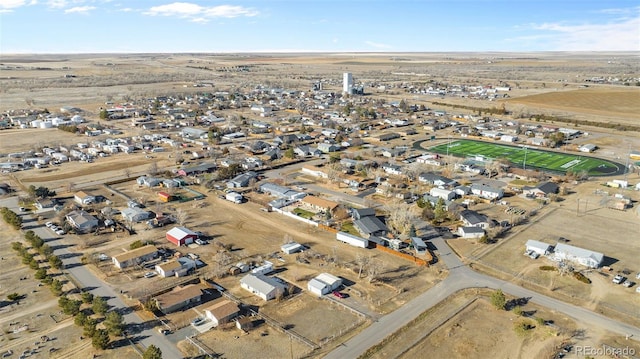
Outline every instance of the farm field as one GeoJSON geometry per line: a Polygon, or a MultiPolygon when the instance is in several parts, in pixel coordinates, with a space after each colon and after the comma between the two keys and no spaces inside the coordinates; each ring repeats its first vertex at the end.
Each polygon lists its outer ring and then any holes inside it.
{"type": "Polygon", "coordinates": [[[529,148],[471,140],[457,140],[452,142],[439,145],[430,148],[431,151],[441,154],[447,154],[463,158],[479,156],[491,159],[505,158],[514,165],[520,167],[532,168],[559,173],[565,173],[570,170],[577,172],[586,171],[589,175],[596,176],[601,176],[618,175],[623,173],[624,166],[607,160],[573,154],[559,153],[529,148]]]}

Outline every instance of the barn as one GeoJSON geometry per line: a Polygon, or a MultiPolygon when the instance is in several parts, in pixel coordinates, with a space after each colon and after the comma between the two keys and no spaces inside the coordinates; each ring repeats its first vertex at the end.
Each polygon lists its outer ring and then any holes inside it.
{"type": "Polygon", "coordinates": [[[166,239],[170,242],[178,246],[187,245],[193,243],[194,240],[198,238],[198,235],[194,232],[184,227],[175,227],[166,233],[166,239]]]}

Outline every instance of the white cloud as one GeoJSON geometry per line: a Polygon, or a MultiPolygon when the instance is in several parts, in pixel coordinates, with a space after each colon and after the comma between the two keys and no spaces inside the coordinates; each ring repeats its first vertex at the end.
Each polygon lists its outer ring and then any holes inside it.
{"type": "Polygon", "coordinates": [[[598,24],[589,24],[569,25],[561,23],[545,23],[532,26],[535,30],[544,31],[548,37],[548,45],[553,47],[545,50],[572,51],[636,51],[640,50],[640,36],[638,30],[640,27],[640,15],[633,18],[622,18],[610,23],[598,24]]]}
{"type": "Polygon", "coordinates": [[[48,6],[52,8],[63,8],[67,6],[68,5],[68,1],[64,0],[48,0],[47,3],[48,6]]]}
{"type": "Polygon", "coordinates": [[[27,1],[25,0],[0,0],[0,11],[5,12],[11,12],[13,8],[14,9],[23,6],[27,5],[27,1]]]}
{"type": "Polygon", "coordinates": [[[372,47],[379,49],[388,49],[392,48],[391,46],[386,44],[374,42],[372,41],[365,41],[365,44],[372,47]]]}
{"type": "Polygon", "coordinates": [[[66,14],[70,14],[75,13],[86,14],[90,12],[91,11],[96,9],[96,7],[92,6],[76,6],[78,7],[74,7],[64,10],[65,15],[66,14]]]}
{"type": "Polygon", "coordinates": [[[232,18],[244,16],[249,17],[258,15],[258,11],[245,7],[232,5],[202,6],[193,3],[179,2],[152,7],[147,11],[143,13],[152,16],[173,16],[187,19],[194,22],[201,23],[205,23],[214,18],[232,18]]]}

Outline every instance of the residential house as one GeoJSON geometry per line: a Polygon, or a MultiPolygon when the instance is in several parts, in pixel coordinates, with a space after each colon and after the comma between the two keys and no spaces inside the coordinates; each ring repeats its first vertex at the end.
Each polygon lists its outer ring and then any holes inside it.
{"type": "Polygon", "coordinates": [[[490,228],[490,223],[486,216],[475,211],[471,210],[463,210],[460,214],[460,219],[466,227],[476,227],[484,229],[490,228]]]}
{"type": "Polygon", "coordinates": [[[287,286],[275,278],[266,276],[262,274],[248,274],[241,279],[240,282],[242,288],[261,298],[266,301],[279,297],[284,295],[287,286]]]}
{"type": "Polygon", "coordinates": [[[386,163],[381,166],[381,167],[385,173],[391,174],[394,175],[401,175],[402,173],[402,167],[394,164],[386,163]]]}
{"type": "Polygon", "coordinates": [[[176,276],[178,277],[186,275],[190,270],[195,269],[197,265],[197,261],[187,257],[182,257],[177,259],[162,263],[155,266],[155,269],[161,277],[165,277],[176,276]]]}
{"type": "Polygon", "coordinates": [[[554,249],[554,258],[559,261],[561,260],[565,260],[583,265],[592,268],[597,268],[601,266],[605,256],[601,253],[561,243],[558,243],[554,249]]]}
{"type": "Polygon", "coordinates": [[[239,315],[240,311],[238,304],[227,299],[223,299],[213,304],[204,310],[206,317],[211,320],[215,327],[229,322],[239,315]]]}
{"type": "Polygon", "coordinates": [[[141,208],[135,207],[131,208],[125,208],[121,210],[121,215],[124,220],[128,222],[135,223],[141,222],[151,218],[153,216],[152,213],[141,208]]]}
{"type": "Polygon", "coordinates": [[[426,173],[421,173],[418,178],[420,182],[435,186],[444,188],[448,188],[453,187],[458,185],[457,181],[448,178],[437,174],[432,172],[428,172],[426,173]]]}
{"type": "Polygon", "coordinates": [[[189,284],[184,286],[178,286],[168,292],[155,297],[154,300],[158,308],[162,313],[166,314],[181,310],[190,306],[199,304],[201,302],[202,292],[201,288],[197,285],[193,284],[189,284]]]}
{"type": "Polygon", "coordinates": [[[141,176],[136,179],[137,184],[143,186],[149,187],[153,187],[161,185],[162,181],[162,179],[151,177],[145,176],[141,176]]]}
{"type": "Polygon", "coordinates": [[[80,210],[76,210],[68,213],[65,217],[66,221],[72,226],[77,233],[87,233],[92,231],[98,228],[99,222],[97,218],[91,215],[84,211],[80,210]]]}
{"type": "Polygon", "coordinates": [[[177,174],[181,176],[194,176],[206,173],[214,172],[217,168],[217,164],[213,163],[205,163],[194,166],[186,167],[182,168],[177,171],[177,174]]]}
{"type": "Polygon", "coordinates": [[[551,245],[550,245],[546,243],[534,240],[528,240],[525,245],[525,250],[534,252],[540,255],[545,255],[549,254],[552,250],[551,245]]]}
{"type": "Polygon", "coordinates": [[[559,191],[559,187],[556,183],[552,182],[543,182],[534,187],[524,186],[523,189],[523,193],[527,196],[535,197],[540,198],[546,198],[553,194],[557,194],[559,191]]]}
{"type": "Polygon", "coordinates": [[[385,224],[381,220],[375,216],[367,216],[360,219],[352,221],[354,226],[358,232],[366,238],[370,236],[384,236],[389,230],[385,224]]]}
{"type": "Polygon", "coordinates": [[[328,211],[333,212],[339,205],[338,203],[330,200],[325,199],[311,195],[306,195],[300,202],[304,205],[309,207],[318,212],[323,211],[330,210],[328,211]]]}
{"type": "Polygon", "coordinates": [[[257,177],[257,173],[253,171],[249,171],[236,176],[227,182],[227,187],[230,188],[234,188],[247,187],[252,182],[250,181],[254,179],[257,177]]]}
{"type": "Polygon", "coordinates": [[[353,208],[351,211],[351,215],[353,219],[357,220],[366,217],[371,216],[375,216],[375,209],[371,208],[353,208]]]}
{"type": "Polygon", "coordinates": [[[83,191],[78,191],[80,192],[75,193],[74,198],[75,201],[82,206],[92,204],[96,202],[96,197],[87,193],[83,191]]]}
{"type": "Polygon", "coordinates": [[[335,152],[340,150],[340,147],[334,144],[323,142],[318,144],[317,149],[323,153],[328,153],[335,152]]]}
{"type": "Polygon", "coordinates": [[[35,201],[34,205],[38,210],[42,210],[50,208],[54,208],[58,202],[54,199],[50,198],[39,198],[35,201]]]}
{"type": "Polygon", "coordinates": [[[463,238],[467,239],[480,238],[485,235],[485,231],[483,228],[470,226],[460,226],[462,227],[458,227],[458,235],[463,238]]]}
{"type": "Polygon", "coordinates": [[[158,251],[156,247],[152,245],[148,245],[141,247],[112,257],[112,261],[116,267],[122,269],[148,261],[153,259],[158,256],[158,251]]]}
{"type": "Polygon", "coordinates": [[[450,201],[456,198],[457,195],[454,191],[440,188],[436,187],[432,188],[429,193],[431,196],[441,198],[445,200],[450,201]]]}
{"type": "Polygon", "coordinates": [[[299,140],[298,136],[294,134],[284,134],[279,136],[278,136],[273,139],[273,142],[279,145],[288,145],[293,144],[298,142],[299,140]]]}
{"type": "Polygon", "coordinates": [[[499,199],[503,197],[504,193],[503,189],[493,187],[481,184],[473,184],[471,187],[471,192],[475,195],[487,199],[491,200],[495,200],[499,199]]]}

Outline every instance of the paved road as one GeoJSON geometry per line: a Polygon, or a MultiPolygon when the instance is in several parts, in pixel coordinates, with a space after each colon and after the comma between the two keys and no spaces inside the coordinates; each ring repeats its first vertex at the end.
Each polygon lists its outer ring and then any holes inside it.
{"type": "Polygon", "coordinates": [[[324,358],[329,359],[356,358],[368,349],[407,324],[417,316],[458,291],[467,288],[486,287],[496,289],[502,289],[505,293],[518,298],[529,298],[530,302],[561,312],[590,326],[602,328],[621,335],[627,335],[631,334],[633,339],[640,340],[640,328],[619,322],[586,309],[572,305],[501,280],[478,273],[466,266],[451,250],[442,237],[437,237],[431,240],[437,249],[438,257],[449,270],[449,276],[444,280],[395,311],[381,318],[363,331],[328,354],[324,358]]]}
{"type": "MultiPolygon", "coordinates": [[[[108,298],[107,303],[112,307],[122,311],[124,319],[127,324],[127,330],[134,341],[139,341],[145,348],[152,344],[161,349],[164,359],[179,359],[184,357],[176,346],[166,339],[152,327],[141,318],[135,312],[128,310],[128,306],[123,302],[114,289],[97,277],[83,265],[80,260],[82,255],[68,250],[61,239],[53,236],[53,232],[43,226],[38,226],[34,219],[29,214],[23,215],[24,227],[32,230],[54,249],[54,254],[61,258],[65,268],[63,271],[69,274],[83,287],[92,288],[90,292],[97,296],[108,298]]],[[[8,207],[18,214],[17,198],[12,197],[0,201],[0,207],[8,207]]]]}

